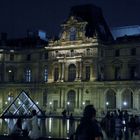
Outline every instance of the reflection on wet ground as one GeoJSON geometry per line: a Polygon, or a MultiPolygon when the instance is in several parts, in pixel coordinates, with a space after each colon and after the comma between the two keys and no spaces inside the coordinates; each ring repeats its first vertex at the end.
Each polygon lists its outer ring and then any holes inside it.
{"type": "MultiPolygon", "coordinates": [[[[57,138],[68,138],[74,133],[76,129],[78,124],[79,124],[79,120],[62,119],[54,118],[46,118],[44,119],[40,119],[39,122],[41,130],[42,136],[57,138]]],[[[0,133],[1,135],[8,134],[9,132],[10,122],[12,126],[15,122],[15,120],[14,119],[8,120],[0,119],[0,133]]],[[[123,129],[123,140],[140,140],[140,136],[139,135],[135,135],[135,133],[133,133],[133,137],[131,137],[131,134],[130,129],[125,129],[127,128],[123,129]]],[[[114,138],[111,138],[107,137],[106,133],[103,130],[104,140],[114,140],[114,138]]]]}

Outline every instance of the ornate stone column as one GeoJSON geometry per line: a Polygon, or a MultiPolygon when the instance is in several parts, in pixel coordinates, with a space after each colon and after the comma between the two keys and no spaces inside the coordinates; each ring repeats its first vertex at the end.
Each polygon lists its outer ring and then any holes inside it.
{"type": "Polygon", "coordinates": [[[133,94],[133,108],[139,110],[139,95],[138,91],[135,91],[133,94]]]}
{"type": "Polygon", "coordinates": [[[82,64],[83,63],[79,62],[79,79],[81,82],[82,72],[82,64]]]}
{"type": "Polygon", "coordinates": [[[62,69],[61,62],[58,63],[59,69],[59,77],[58,81],[61,81],[62,71],[62,69]]]}
{"type": "Polygon", "coordinates": [[[122,107],[122,95],[119,89],[116,94],[116,108],[121,109],[122,107]]]}
{"type": "Polygon", "coordinates": [[[60,64],[62,65],[62,70],[61,74],[62,74],[61,78],[61,82],[65,81],[64,80],[65,74],[65,69],[64,71],[65,65],[65,63],[60,64]]]}
{"type": "Polygon", "coordinates": [[[80,63],[76,62],[76,77],[75,81],[78,81],[79,77],[79,64],[80,63]]]}

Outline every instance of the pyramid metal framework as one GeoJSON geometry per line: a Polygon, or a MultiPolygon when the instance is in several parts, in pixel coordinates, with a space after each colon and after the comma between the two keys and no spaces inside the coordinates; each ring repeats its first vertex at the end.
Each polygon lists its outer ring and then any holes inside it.
{"type": "Polygon", "coordinates": [[[43,112],[38,106],[28,95],[25,91],[22,91],[10,104],[4,111],[1,116],[2,117],[20,117],[18,116],[26,117],[31,116],[31,114],[32,110],[36,110],[38,116],[42,116],[43,114],[43,112]]]}

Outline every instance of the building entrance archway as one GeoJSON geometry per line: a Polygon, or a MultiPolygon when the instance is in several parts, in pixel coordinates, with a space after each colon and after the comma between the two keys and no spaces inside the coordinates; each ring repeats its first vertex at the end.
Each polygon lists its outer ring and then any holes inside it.
{"type": "Polygon", "coordinates": [[[76,94],[74,90],[70,90],[67,95],[67,111],[70,112],[68,111],[73,112],[75,107],[76,94]]]}

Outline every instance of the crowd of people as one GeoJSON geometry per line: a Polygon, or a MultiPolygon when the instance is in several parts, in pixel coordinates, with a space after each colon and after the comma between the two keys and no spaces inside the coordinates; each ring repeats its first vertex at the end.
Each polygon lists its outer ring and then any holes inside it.
{"type": "Polygon", "coordinates": [[[125,140],[128,140],[129,138],[133,139],[131,138],[138,136],[139,138],[140,123],[140,119],[136,114],[135,116],[133,115],[127,114],[129,113],[125,110],[126,111],[117,110],[116,112],[116,110],[112,112],[108,111],[105,117],[102,119],[101,124],[102,128],[105,132],[108,138],[116,140],[122,140],[122,138],[123,136],[125,140]]]}

